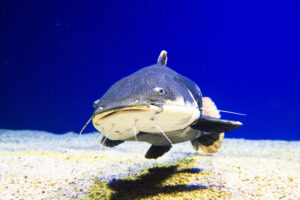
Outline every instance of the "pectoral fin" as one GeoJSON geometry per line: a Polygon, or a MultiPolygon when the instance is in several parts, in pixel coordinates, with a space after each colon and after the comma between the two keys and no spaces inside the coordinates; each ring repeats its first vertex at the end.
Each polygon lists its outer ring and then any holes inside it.
{"type": "Polygon", "coordinates": [[[111,140],[104,136],[103,136],[101,140],[101,144],[106,147],[113,147],[118,145],[124,142],[125,141],[119,140],[111,140]]]}
{"type": "Polygon", "coordinates": [[[148,151],[147,152],[145,156],[145,158],[151,159],[155,159],[161,156],[170,150],[172,146],[170,145],[166,146],[162,146],[152,145],[148,151]]]}
{"type": "Polygon", "coordinates": [[[195,124],[191,125],[192,128],[203,131],[213,133],[218,133],[227,132],[239,127],[240,125],[241,127],[242,123],[238,121],[233,121],[220,119],[212,117],[207,116],[203,114],[195,124]]]}

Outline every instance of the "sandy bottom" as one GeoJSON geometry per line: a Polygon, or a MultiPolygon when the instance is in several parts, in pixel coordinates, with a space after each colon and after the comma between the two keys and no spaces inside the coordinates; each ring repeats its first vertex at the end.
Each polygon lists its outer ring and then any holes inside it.
{"type": "Polygon", "coordinates": [[[0,200],[15,199],[143,199],[289,199],[300,199],[300,142],[244,140],[240,139],[225,139],[223,146],[219,152],[213,155],[206,154],[194,151],[190,143],[176,144],[169,153],[156,160],[146,160],[144,155],[150,145],[145,143],[127,142],[113,148],[101,147],[97,142],[95,133],[87,134],[80,137],[78,134],[70,133],[59,135],[38,131],[20,131],[0,130],[0,200]]]}

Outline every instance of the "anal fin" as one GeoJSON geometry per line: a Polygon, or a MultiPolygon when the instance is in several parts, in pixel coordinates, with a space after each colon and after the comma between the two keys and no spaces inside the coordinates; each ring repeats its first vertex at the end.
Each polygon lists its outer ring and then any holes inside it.
{"type": "Polygon", "coordinates": [[[104,136],[103,136],[101,140],[101,144],[106,147],[113,147],[118,145],[126,141],[120,140],[111,140],[104,136]]]}
{"type": "Polygon", "coordinates": [[[221,146],[224,137],[224,133],[210,133],[212,134],[207,134],[203,135],[196,139],[192,141],[192,144],[195,150],[198,150],[199,148],[200,147],[204,152],[209,153],[216,153],[221,146]]]}
{"type": "Polygon", "coordinates": [[[220,120],[220,113],[217,108],[214,102],[208,97],[203,97],[203,106],[204,114],[203,119],[200,120],[196,125],[196,127],[203,130],[204,131],[208,131],[203,135],[196,139],[192,141],[191,142],[193,146],[196,151],[200,148],[205,152],[208,153],[216,153],[221,146],[224,136],[223,130],[224,131],[232,130],[241,124],[238,122],[224,120],[220,120]]]}
{"type": "Polygon", "coordinates": [[[170,150],[172,146],[170,145],[166,146],[162,146],[152,145],[148,151],[147,152],[145,156],[145,158],[150,159],[155,159],[163,155],[170,150]]]}

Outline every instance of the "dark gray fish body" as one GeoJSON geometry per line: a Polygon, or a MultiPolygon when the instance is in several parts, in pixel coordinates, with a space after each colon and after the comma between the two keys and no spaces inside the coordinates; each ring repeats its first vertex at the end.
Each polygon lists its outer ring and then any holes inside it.
{"type": "Polygon", "coordinates": [[[102,141],[105,146],[114,146],[126,141],[132,141],[147,142],[153,145],[145,156],[148,158],[156,158],[162,155],[169,150],[172,144],[190,141],[194,141],[193,144],[196,144],[196,140],[204,134],[219,134],[234,129],[242,124],[237,122],[222,120],[205,116],[202,109],[202,96],[199,87],[191,80],[179,74],[166,66],[167,57],[165,51],[161,51],[157,64],[146,67],[118,81],[104,94],[102,98],[96,101],[94,105],[93,124],[98,131],[105,136],[102,141]]]}

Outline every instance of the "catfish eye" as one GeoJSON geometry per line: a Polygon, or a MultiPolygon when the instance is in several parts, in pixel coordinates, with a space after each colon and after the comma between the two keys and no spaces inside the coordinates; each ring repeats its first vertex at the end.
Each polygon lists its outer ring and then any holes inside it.
{"type": "Polygon", "coordinates": [[[154,89],[157,95],[161,96],[165,94],[165,90],[164,89],[160,87],[157,87],[154,89]]]}

